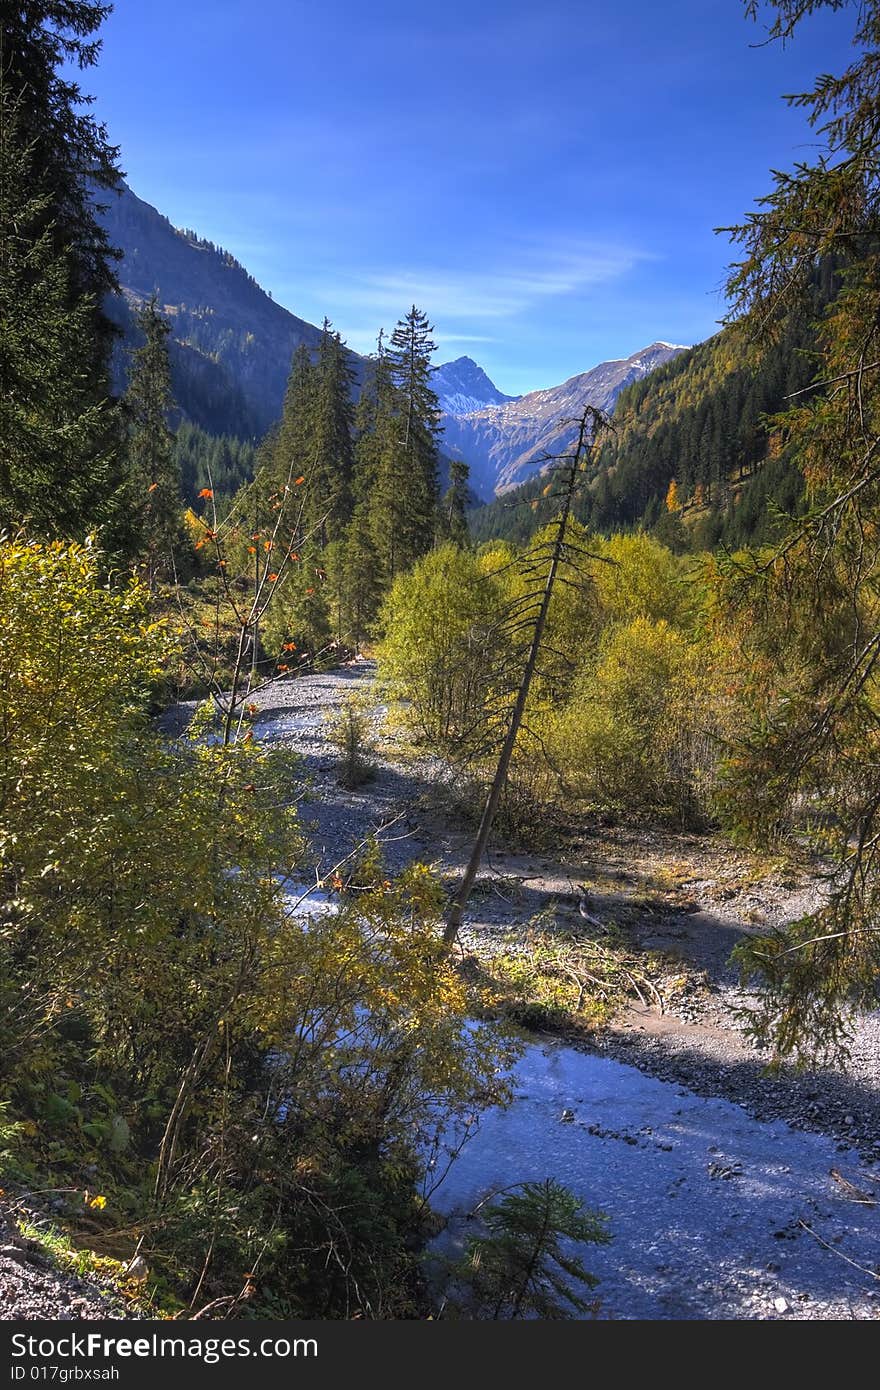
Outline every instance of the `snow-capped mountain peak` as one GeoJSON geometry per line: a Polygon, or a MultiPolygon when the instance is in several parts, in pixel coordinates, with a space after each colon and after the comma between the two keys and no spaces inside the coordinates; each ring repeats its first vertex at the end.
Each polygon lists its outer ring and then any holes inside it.
{"type": "Polygon", "coordinates": [[[463,356],[450,362],[442,364],[435,369],[432,385],[439,398],[441,410],[448,415],[460,416],[472,413],[488,407],[504,404],[519,399],[500,392],[480,366],[469,357],[463,356]]]}

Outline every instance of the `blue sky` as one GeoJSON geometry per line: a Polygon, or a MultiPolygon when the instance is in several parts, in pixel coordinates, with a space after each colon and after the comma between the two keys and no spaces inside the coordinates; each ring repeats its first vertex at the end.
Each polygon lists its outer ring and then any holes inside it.
{"type": "Polygon", "coordinates": [[[482,364],[502,390],[514,393],[557,383],[605,358],[625,356],[656,338],[686,344],[711,335],[724,308],[719,291],[731,248],[712,228],[736,222],[770,184],[769,168],[787,168],[816,142],[801,113],[788,110],[780,93],[803,90],[817,71],[838,69],[849,59],[852,13],[817,15],[789,47],[759,46],[764,30],[743,20],[740,0],[447,0],[439,6],[405,0],[117,0],[98,68],[84,75],[134,190],[172,219],[229,248],[280,302],[312,323],[329,316],[353,348],[366,352],[414,301],[430,315],[440,344],[439,361],[467,353],[482,364]]]}

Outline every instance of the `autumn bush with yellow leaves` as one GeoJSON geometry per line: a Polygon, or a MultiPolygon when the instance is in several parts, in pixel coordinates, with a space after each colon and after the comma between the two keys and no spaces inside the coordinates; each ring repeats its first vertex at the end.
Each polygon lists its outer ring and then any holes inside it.
{"type": "Polygon", "coordinates": [[[109,588],[90,546],[6,542],[0,548],[0,960],[0,1091],[12,1140],[5,1166],[49,1186],[101,1194],[107,1207],[89,1206],[89,1221],[105,1223],[123,1249],[136,1247],[176,1298],[197,1307],[217,1297],[242,1300],[270,1315],[395,1315],[414,1308],[419,1284],[412,1250],[428,1211],[419,1189],[432,1142],[501,1094],[506,1044],[489,1029],[464,1026],[470,1006],[464,986],[437,947],[438,895],[429,873],[417,868],[391,883],[374,854],[361,855],[356,884],[339,878],[338,911],[310,918],[292,907],[288,886],[304,848],[293,805],[303,783],[296,760],[244,734],[226,746],[206,737],[209,711],[178,741],[158,734],[145,713],[151,688],[174,653],[169,634],[148,620],[147,595],[137,583],[109,588]]]}
{"type": "MultiPolygon", "coordinates": [[[[683,560],[646,533],[592,537],[574,520],[568,526],[562,562],[500,814],[515,828],[544,824],[547,812],[595,810],[696,824],[713,815],[719,766],[732,715],[722,685],[731,653],[708,615],[707,587],[699,560],[683,560]]],[[[525,659],[524,646],[536,608],[547,533],[540,531],[523,551],[496,541],[471,554],[447,546],[434,551],[396,581],[383,609],[384,640],[379,649],[380,670],[416,738],[466,762],[472,775],[488,765],[505,729],[525,659]]]]}

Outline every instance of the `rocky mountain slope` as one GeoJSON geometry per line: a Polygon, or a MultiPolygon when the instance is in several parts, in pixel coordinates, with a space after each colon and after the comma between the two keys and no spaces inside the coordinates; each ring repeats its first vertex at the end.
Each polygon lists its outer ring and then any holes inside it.
{"type": "MultiPolygon", "coordinates": [[[[137,341],[134,313],[156,291],[161,309],[172,325],[171,353],[174,394],[183,415],[213,435],[232,434],[244,438],[261,435],[279,418],[293,351],[301,342],[315,348],[321,331],[275,302],[229,253],[189,231],[178,230],[159,212],[123,185],[119,192],[100,195],[108,205],[102,217],[112,244],[123,252],[117,271],[123,294],[110,305],[111,314],[123,330],[125,346],[137,341]]],[[[124,381],[124,351],[117,362],[118,386],[124,381]]]]}
{"type": "Polygon", "coordinates": [[[485,500],[519,485],[542,469],[544,455],[565,451],[576,437],[577,421],[587,403],[610,413],[621,391],[685,350],[683,346],[658,341],[624,359],[607,361],[552,388],[536,391],[502,404],[491,404],[467,414],[447,413],[444,417],[444,450],[453,457],[463,458],[471,467],[471,485],[485,500]]]}

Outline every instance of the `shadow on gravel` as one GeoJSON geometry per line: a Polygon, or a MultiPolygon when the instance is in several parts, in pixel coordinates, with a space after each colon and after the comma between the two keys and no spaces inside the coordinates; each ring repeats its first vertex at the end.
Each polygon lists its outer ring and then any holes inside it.
{"type": "MultiPolygon", "coordinates": [[[[489,1191],[552,1175],[591,1206],[603,1208],[611,1217],[612,1242],[589,1251],[588,1266],[599,1276],[604,1317],[682,1319],[875,1316],[869,1295],[878,1288],[870,1270],[880,1255],[877,1209],[857,1199],[834,1175],[838,1158],[834,1143],[820,1136],[795,1133],[783,1124],[758,1124],[741,1109],[715,1097],[706,1099],[614,1060],[540,1042],[527,1048],[515,1071],[515,1097],[508,1111],[487,1113],[438,1193],[434,1204],[454,1219],[445,1236],[453,1244],[470,1232],[465,1214],[489,1191]],[[847,1258],[867,1267],[857,1271],[847,1258]]],[[[852,1176],[854,1188],[866,1191],[877,1186],[842,1155],[840,1176],[852,1176]]]]}
{"type": "MultiPolygon", "coordinates": [[[[742,1105],[761,1119],[779,1118],[798,1128],[827,1134],[851,1152],[859,1148],[866,1156],[880,1159],[880,1091],[875,1084],[835,1069],[800,1071],[787,1067],[777,1072],[768,1072],[762,1058],[717,1058],[680,1041],[662,1043],[647,1033],[611,1031],[601,1050],[662,1080],[677,1082],[703,1096],[721,1096],[742,1105]]],[[[878,1211],[878,1238],[880,1234],[880,1215],[878,1211]]]]}

